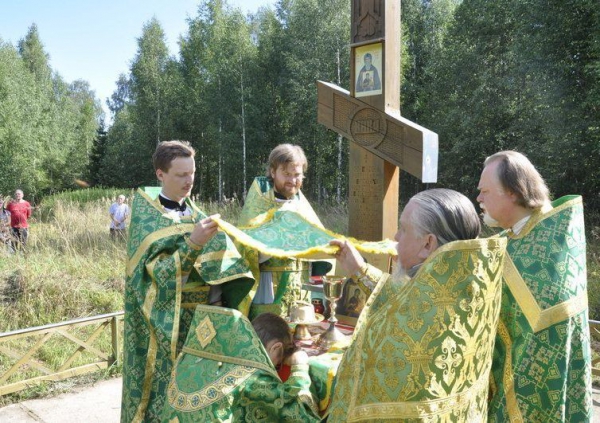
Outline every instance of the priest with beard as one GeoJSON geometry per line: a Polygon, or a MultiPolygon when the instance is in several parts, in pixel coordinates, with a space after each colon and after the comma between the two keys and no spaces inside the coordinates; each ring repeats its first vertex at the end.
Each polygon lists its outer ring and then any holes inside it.
{"type": "Polygon", "coordinates": [[[432,189],[417,194],[408,202],[401,215],[399,229],[395,237],[398,253],[394,273],[389,275],[366,263],[354,247],[346,241],[336,240],[330,242],[340,248],[335,257],[346,272],[358,280],[360,287],[369,297],[358,320],[351,344],[342,359],[336,376],[331,402],[327,412],[328,422],[365,421],[484,421],[487,415],[488,381],[501,297],[501,280],[506,240],[502,238],[479,239],[480,220],[471,201],[460,193],[447,189],[432,189]]]}
{"type": "MultiPolygon", "coordinates": [[[[323,228],[318,216],[301,190],[308,164],[304,151],[300,146],[291,144],[280,144],[273,149],[269,156],[266,175],[257,177],[250,188],[238,221],[238,226],[245,228],[257,227],[268,222],[277,211],[287,211],[296,213],[313,226],[323,228]]],[[[302,290],[302,285],[309,282],[311,276],[322,276],[332,268],[332,263],[325,261],[310,261],[293,258],[281,258],[268,256],[250,248],[238,245],[240,251],[248,261],[257,282],[250,293],[251,304],[248,313],[251,320],[263,312],[271,312],[286,317],[292,304],[298,300],[309,300],[309,293],[302,290]]]]}

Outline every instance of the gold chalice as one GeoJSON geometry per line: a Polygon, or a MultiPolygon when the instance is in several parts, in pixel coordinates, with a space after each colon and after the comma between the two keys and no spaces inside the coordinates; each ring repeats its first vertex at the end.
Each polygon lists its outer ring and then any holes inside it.
{"type": "Polygon", "coordinates": [[[346,277],[334,276],[323,276],[323,291],[325,298],[329,301],[331,310],[330,316],[328,320],[330,324],[328,329],[321,335],[317,341],[317,345],[321,348],[327,350],[336,343],[345,340],[346,336],[338,329],[334,326],[338,321],[336,314],[337,301],[341,298],[344,284],[346,281],[346,277]]]}

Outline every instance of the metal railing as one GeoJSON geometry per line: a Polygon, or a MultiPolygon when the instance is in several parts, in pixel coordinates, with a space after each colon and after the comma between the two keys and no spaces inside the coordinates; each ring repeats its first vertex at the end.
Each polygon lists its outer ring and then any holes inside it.
{"type": "Polygon", "coordinates": [[[33,386],[42,381],[57,381],[108,368],[118,361],[120,356],[122,325],[124,311],[96,316],[4,333],[0,333],[0,396],[20,391],[33,386]],[[56,352],[57,346],[62,351],[57,354],[56,352]]]}

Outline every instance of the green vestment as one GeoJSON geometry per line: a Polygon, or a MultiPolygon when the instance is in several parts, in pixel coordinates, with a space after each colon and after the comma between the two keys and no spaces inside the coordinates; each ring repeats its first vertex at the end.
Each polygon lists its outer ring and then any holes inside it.
{"type": "Polygon", "coordinates": [[[232,308],[240,306],[253,284],[253,277],[245,261],[238,253],[229,237],[221,231],[203,247],[196,246],[188,239],[195,223],[205,217],[191,201],[187,200],[192,210],[192,216],[180,217],[177,212],[166,212],[158,200],[139,190],[134,197],[127,249],[128,258],[125,297],[123,386],[121,422],[159,422],[165,398],[167,386],[175,359],[185,340],[196,305],[208,303],[209,285],[221,285],[223,293],[223,302],[232,308]]]}
{"type": "Polygon", "coordinates": [[[567,196],[554,201],[550,211],[534,213],[518,236],[508,230],[508,246],[501,312],[492,370],[492,398],[489,409],[489,420],[493,422],[590,422],[592,417],[590,339],[587,312],[586,248],[582,199],[578,196],[567,196]]]}
{"type": "MultiPolygon", "coordinates": [[[[260,272],[272,272],[274,299],[273,304],[260,304],[252,303],[249,315],[251,319],[261,313],[267,311],[286,316],[290,305],[295,301],[301,299],[308,299],[309,292],[302,291],[302,284],[308,282],[311,275],[309,262],[295,258],[272,257],[263,263],[259,263],[258,251],[240,246],[240,250],[244,255],[251,267],[256,280],[256,288],[251,292],[252,299],[260,282],[260,272]]],[[[291,202],[277,202],[271,182],[265,177],[257,177],[250,188],[238,221],[238,227],[253,227],[262,225],[265,221],[270,220],[272,213],[293,203],[294,210],[309,222],[323,228],[322,224],[308,201],[300,191],[291,202]]]]}
{"type": "Polygon", "coordinates": [[[173,423],[243,422],[247,423],[306,422],[316,422],[320,421],[314,399],[310,391],[310,381],[307,364],[292,366],[291,375],[284,384],[281,380],[266,351],[247,318],[236,310],[220,307],[198,306],[183,350],[177,361],[168,389],[168,401],[165,405],[163,421],[173,423]]]}
{"type": "Polygon", "coordinates": [[[379,280],[359,318],[352,343],[345,353],[337,373],[331,404],[328,411],[328,423],[369,421],[418,422],[484,422],[487,415],[488,381],[500,306],[502,272],[505,254],[506,238],[494,238],[452,242],[439,248],[421,266],[413,278],[400,281],[390,277],[379,280]]]}

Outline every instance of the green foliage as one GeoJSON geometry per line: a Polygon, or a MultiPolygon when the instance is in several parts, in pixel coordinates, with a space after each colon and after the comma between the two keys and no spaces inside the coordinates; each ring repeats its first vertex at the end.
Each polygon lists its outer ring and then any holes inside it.
{"type": "MultiPolygon", "coordinates": [[[[316,122],[317,112],[317,94],[315,84],[317,80],[332,82],[344,87],[349,87],[349,51],[346,47],[348,43],[350,31],[350,2],[337,0],[323,3],[316,0],[303,0],[292,2],[281,2],[279,15],[286,18],[282,23],[284,28],[282,49],[284,58],[283,101],[289,118],[283,140],[278,140],[273,146],[284,141],[300,145],[305,149],[309,164],[305,190],[309,195],[319,201],[332,196],[335,191],[339,173],[346,174],[348,147],[347,143],[341,146],[340,152],[335,133],[327,130],[316,122]],[[343,162],[338,164],[338,152],[343,158],[343,162]]],[[[342,190],[345,194],[346,183],[342,190]]],[[[347,178],[342,179],[347,183],[347,178]]]]}
{"type": "Polygon", "coordinates": [[[75,179],[83,179],[87,177],[90,151],[96,131],[100,107],[86,81],[76,81],[70,84],[65,83],[58,74],[53,73],[48,63],[49,55],[45,52],[36,26],[32,25],[25,37],[18,44],[18,50],[9,44],[0,43],[0,175],[0,192],[5,193],[13,192],[17,187],[23,189],[27,198],[36,202],[42,195],[72,186],[75,179]]]}
{"type": "Polygon", "coordinates": [[[180,41],[181,50],[178,62],[166,56],[161,26],[155,19],[144,25],[129,75],[120,77],[110,105],[115,114],[114,123],[106,136],[101,163],[92,179],[98,183],[113,186],[138,186],[147,184],[155,179],[149,158],[157,141],[169,139],[187,139],[198,150],[195,192],[204,199],[222,201],[229,198],[242,198],[255,175],[263,174],[269,151],[278,143],[289,142],[303,145],[309,158],[307,193],[323,198],[335,191],[337,180],[345,171],[347,144],[338,145],[335,134],[316,124],[316,100],[315,79],[321,79],[347,85],[349,72],[348,61],[349,6],[346,0],[337,0],[325,3],[309,0],[279,3],[277,13],[264,9],[258,15],[245,17],[240,10],[231,8],[225,1],[209,0],[199,4],[197,16],[190,19],[188,32],[180,41]],[[336,162],[339,153],[343,161],[340,166],[330,166],[336,162]]]}
{"type": "MultiPolygon", "coordinates": [[[[149,159],[157,139],[187,139],[198,149],[195,193],[206,199],[242,198],[254,175],[263,174],[269,151],[282,141],[303,145],[310,162],[303,191],[318,203],[340,192],[339,202],[346,197],[348,167],[348,142],[338,142],[336,135],[316,123],[317,107],[315,80],[331,81],[348,88],[350,12],[347,0],[320,2],[316,0],[278,1],[274,10],[264,9],[245,17],[222,0],[205,0],[199,5],[197,16],[190,18],[187,34],[180,40],[180,58],[167,58],[161,27],[155,19],[144,26],[130,74],[121,76],[113,100],[114,124],[107,134],[104,160],[96,181],[109,186],[140,186],[155,180],[149,159]]],[[[439,183],[474,197],[483,158],[501,149],[516,149],[528,155],[546,178],[555,197],[568,193],[583,193],[588,209],[599,210],[600,126],[600,14],[593,1],[439,0],[406,0],[402,3],[402,115],[440,134],[439,183]]],[[[402,201],[426,187],[414,178],[402,173],[402,201]]]]}
{"type": "Polygon", "coordinates": [[[6,194],[14,191],[15,187],[20,187],[27,193],[35,191],[35,187],[42,184],[44,180],[44,173],[41,169],[37,159],[40,148],[40,141],[44,134],[40,127],[33,125],[22,125],[21,122],[42,122],[42,104],[36,85],[34,75],[27,70],[24,63],[19,57],[17,51],[10,45],[0,43],[0,123],[0,161],[2,177],[0,181],[0,192],[6,194]],[[30,169],[26,179],[20,170],[25,168],[30,169]]]}
{"type": "MultiPolygon", "coordinates": [[[[587,212],[586,217],[587,261],[588,293],[589,319],[600,321],[600,213],[594,212],[587,212]]],[[[596,342],[600,342],[600,333],[596,338],[596,342]]]]}
{"type": "Polygon", "coordinates": [[[43,200],[36,210],[35,216],[39,217],[42,222],[47,222],[51,219],[56,218],[55,214],[55,210],[61,210],[66,206],[76,206],[82,209],[88,206],[88,203],[94,203],[99,201],[111,203],[115,201],[118,195],[122,194],[133,198],[133,190],[129,189],[125,190],[117,188],[111,188],[95,187],[91,188],[65,191],[47,196],[43,200]]]}
{"type": "MultiPolygon", "coordinates": [[[[123,190],[95,188],[57,194],[45,198],[41,205],[52,210],[45,219],[34,221],[31,225],[27,255],[0,252],[0,332],[48,324],[81,317],[97,315],[122,310],[126,255],[124,242],[115,242],[110,239],[108,231],[108,207],[123,190]]],[[[340,233],[346,233],[348,229],[343,226],[347,215],[346,207],[334,204],[320,205],[316,211],[326,226],[340,233]]],[[[209,202],[197,204],[208,215],[218,213],[228,222],[236,223],[242,206],[234,200],[226,203],[209,202]]]]}
{"type": "Polygon", "coordinates": [[[256,47],[251,41],[249,25],[240,11],[231,9],[219,1],[209,1],[201,4],[196,18],[190,21],[189,35],[182,40],[182,67],[185,74],[186,106],[193,114],[193,118],[188,120],[187,129],[191,132],[189,138],[201,154],[201,158],[197,172],[199,185],[197,187],[205,199],[221,200],[243,192],[246,188],[245,175],[247,171],[245,158],[247,125],[245,112],[253,88],[249,86],[255,62],[256,47]]]}
{"type": "Polygon", "coordinates": [[[32,24],[25,37],[18,42],[18,47],[19,53],[27,69],[32,73],[39,84],[48,88],[50,88],[51,80],[51,69],[49,65],[49,55],[45,52],[44,47],[41,41],[36,24],[32,24]]]}
{"type": "MultiPolygon", "coordinates": [[[[106,131],[100,120],[100,105],[84,80],[67,83],[52,70],[37,27],[33,25],[16,47],[0,42],[0,192],[8,193],[20,186],[29,199],[39,200],[42,196],[72,187],[74,179],[82,179],[100,186],[135,187],[156,183],[150,157],[158,140],[187,139],[198,149],[195,194],[206,200],[242,199],[253,177],[263,173],[269,151],[282,141],[303,145],[310,161],[304,191],[319,203],[340,192],[339,202],[346,197],[348,167],[348,144],[316,123],[316,80],[331,81],[348,88],[350,70],[349,61],[350,3],[346,0],[279,0],[273,9],[265,8],[247,16],[223,0],[204,0],[199,4],[196,16],[190,17],[178,57],[169,56],[160,22],[153,18],[142,27],[137,50],[128,73],[120,75],[108,105],[114,114],[113,125],[106,131]]],[[[492,0],[402,0],[402,115],[440,134],[439,183],[474,196],[482,159],[500,149],[516,149],[528,155],[546,178],[555,197],[568,193],[583,193],[588,210],[600,210],[600,51],[600,10],[594,0],[492,0]]],[[[402,201],[425,187],[415,179],[402,173],[402,201]]]]}
{"type": "Polygon", "coordinates": [[[594,47],[600,26],[598,10],[591,2],[534,1],[524,2],[509,0],[484,1],[473,0],[463,2],[458,6],[438,59],[432,62],[429,72],[436,76],[416,97],[429,100],[422,106],[423,124],[440,133],[440,181],[445,185],[474,196],[482,162],[485,157],[501,149],[514,149],[527,154],[545,177],[555,197],[570,193],[582,193],[589,208],[598,209],[598,132],[598,96],[591,97],[590,87],[597,86],[598,76],[590,66],[598,60],[598,49],[594,47]]]}

